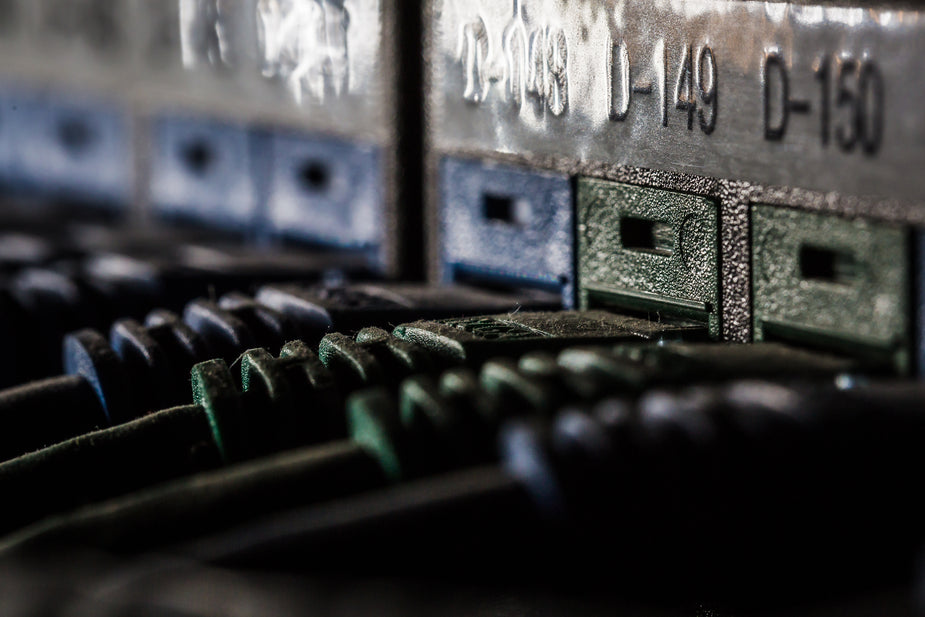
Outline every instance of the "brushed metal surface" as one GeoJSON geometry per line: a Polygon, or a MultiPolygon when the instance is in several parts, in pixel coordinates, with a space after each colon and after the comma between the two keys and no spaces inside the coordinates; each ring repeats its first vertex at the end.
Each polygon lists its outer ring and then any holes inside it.
{"type": "Polygon", "coordinates": [[[392,118],[391,79],[394,70],[385,8],[380,0],[6,0],[0,7],[0,14],[10,21],[0,29],[0,81],[60,91],[77,90],[120,101],[140,111],[185,108],[240,120],[283,124],[381,141],[390,137],[386,126],[392,118]]]}
{"type": "Polygon", "coordinates": [[[431,37],[431,121],[433,146],[439,151],[537,156],[586,164],[623,165],[787,187],[916,202],[925,197],[925,115],[919,110],[925,87],[921,66],[925,51],[925,15],[911,9],[819,6],[728,0],[435,0],[431,37]]]}

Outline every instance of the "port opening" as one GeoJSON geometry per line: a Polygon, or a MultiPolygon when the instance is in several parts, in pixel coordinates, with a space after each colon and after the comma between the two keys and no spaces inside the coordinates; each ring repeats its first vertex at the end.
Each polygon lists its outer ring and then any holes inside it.
{"type": "Polygon", "coordinates": [[[330,172],[328,166],[322,162],[315,160],[308,160],[301,164],[298,169],[297,174],[298,179],[302,187],[306,190],[313,192],[319,192],[324,190],[329,186],[330,180],[330,172]]]}
{"type": "Polygon", "coordinates": [[[508,225],[520,227],[526,227],[529,222],[529,205],[522,201],[510,196],[489,193],[483,194],[483,204],[482,202],[483,215],[486,220],[493,221],[508,225]]]}
{"type": "Polygon", "coordinates": [[[853,284],[857,274],[857,263],[852,253],[809,245],[803,245],[800,250],[799,261],[800,275],[805,280],[817,281],[849,286],[853,284]]]}
{"type": "Polygon", "coordinates": [[[674,231],[672,226],[668,223],[633,217],[623,217],[620,221],[620,240],[623,247],[627,250],[665,256],[672,256],[674,247],[674,231]]]}
{"type": "Polygon", "coordinates": [[[72,156],[76,156],[85,152],[92,144],[95,140],[95,134],[91,127],[85,122],[79,118],[67,117],[60,120],[57,125],[57,135],[60,143],[67,153],[72,156]]]}
{"type": "Polygon", "coordinates": [[[197,140],[188,143],[183,146],[181,150],[181,157],[187,169],[195,175],[202,176],[208,172],[214,163],[215,155],[213,150],[208,143],[202,140],[197,140]]]}

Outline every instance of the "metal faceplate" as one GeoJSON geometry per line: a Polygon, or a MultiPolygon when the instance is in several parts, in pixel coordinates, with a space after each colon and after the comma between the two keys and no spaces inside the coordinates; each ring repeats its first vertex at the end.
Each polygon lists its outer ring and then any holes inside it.
{"type": "Polygon", "coordinates": [[[820,6],[774,2],[698,0],[435,0],[431,37],[431,124],[436,150],[530,155],[584,163],[625,165],[846,194],[918,201],[925,197],[925,116],[918,105],[925,94],[925,14],[914,10],[820,6]]]}
{"type": "Polygon", "coordinates": [[[0,4],[0,20],[5,14],[14,24],[0,28],[0,77],[24,86],[86,91],[145,111],[184,108],[237,120],[285,124],[381,141],[392,114],[389,85],[394,62],[382,40],[388,32],[382,0],[7,0],[0,4]]]}
{"type": "Polygon", "coordinates": [[[229,108],[230,102],[220,100],[230,95],[239,97],[251,108],[271,119],[297,114],[306,117],[302,124],[350,135],[382,133],[377,125],[387,119],[383,114],[383,55],[380,45],[383,27],[380,0],[177,0],[164,6],[176,16],[180,32],[178,47],[169,41],[164,51],[169,59],[162,74],[163,81],[179,90],[190,89],[209,96],[213,108],[229,108]]]}

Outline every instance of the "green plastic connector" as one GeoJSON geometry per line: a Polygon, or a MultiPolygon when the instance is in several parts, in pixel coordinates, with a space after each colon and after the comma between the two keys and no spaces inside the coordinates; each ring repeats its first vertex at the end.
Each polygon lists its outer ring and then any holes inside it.
{"type": "Polygon", "coordinates": [[[900,372],[908,372],[910,360],[910,246],[908,230],[890,225],[756,204],[751,213],[752,235],[754,340],[775,339],[814,345],[865,358],[869,364],[889,367],[900,372]]]}
{"type": "Polygon", "coordinates": [[[248,453],[244,433],[244,410],[230,370],[223,360],[218,359],[200,363],[194,366],[191,371],[191,378],[194,403],[205,411],[213,436],[214,441],[223,461],[227,463],[238,461],[246,457],[248,453]]]}
{"type": "Polygon", "coordinates": [[[582,308],[603,307],[641,312],[653,320],[682,320],[707,324],[711,338],[719,338],[721,332],[719,246],[719,214],[714,203],[704,197],[593,179],[579,179],[578,184],[578,252],[579,300],[582,308]]]}

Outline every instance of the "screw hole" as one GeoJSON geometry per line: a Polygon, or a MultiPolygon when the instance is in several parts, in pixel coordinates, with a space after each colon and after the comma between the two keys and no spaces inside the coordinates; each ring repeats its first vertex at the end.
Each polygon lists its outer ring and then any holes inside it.
{"type": "Polygon", "coordinates": [[[214,162],[214,155],[213,151],[208,144],[202,141],[195,141],[184,146],[181,153],[182,158],[187,168],[196,175],[200,176],[205,175],[214,162]]]}
{"type": "Polygon", "coordinates": [[[315,192],[324,190],[328,187],[330,180],[329,168],[324,164],[318,161],[307,161],[298,169],[298,177],[302,185],[307,189],[315,192]]]}

